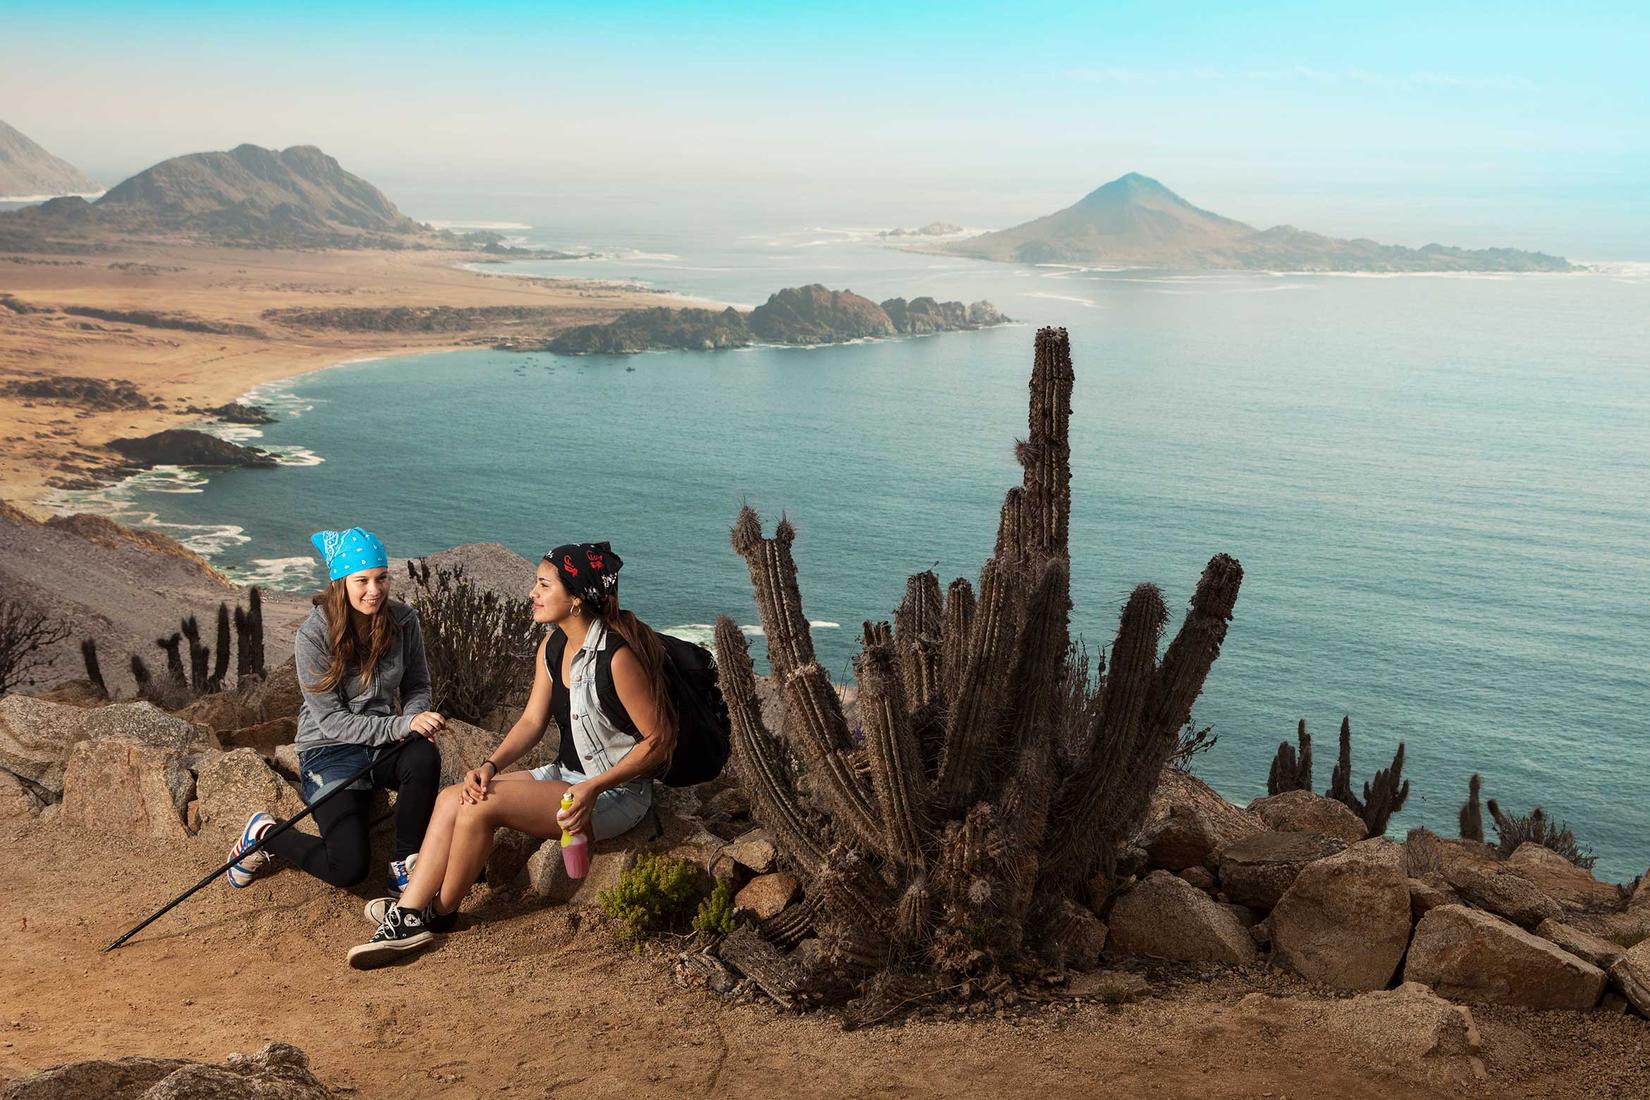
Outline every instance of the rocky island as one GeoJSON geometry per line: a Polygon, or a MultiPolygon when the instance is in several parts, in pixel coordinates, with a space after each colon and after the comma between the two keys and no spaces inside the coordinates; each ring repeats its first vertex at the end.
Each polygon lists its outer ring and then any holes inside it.
{"type": "MultiPolygon", "coordinates": [[[[855,340],[978,329],[1011,322],[989,302],[940,302],[930,297],[892,298],[879,304],[849,290],[835,291],[818,284],[779,290],[762,305],[747,313],[735,309],[655,308],[625,314],[610,323],[579,326],[553,337],[543,349],[562,354],[627,354],[652,350],[712,350],[756,345],[811,346],[855,340]]],[[[539,350],[511,343],[513,350],[539,350]]]]}
{"type": "Polygon", "coordinates": [[[161,465],[227,467],[273,467],[278,464],[274,457],[261,449],[233,443],[194,429],[168,429],[144,437],[120,438],[110,441],[108,447],[127,458],[130,465],[146,468],[161,465]]]}
{"type": "Polygon", "coordinates": [[[1324,272],[1562,272],[1576,269],[1562,257],[1508,248],[1471,250],[1431,243],[1419,249],[1382,244],[1366,239],[1338,239],[1284,225],[1263,230],[1194,206],[1158,181],[1134,172],[1101,186],[1070,207],[1014,227],[958,241],[910,246],[924,250],[1005,262],[1102,264],[1116,267],[1324,272]]]}

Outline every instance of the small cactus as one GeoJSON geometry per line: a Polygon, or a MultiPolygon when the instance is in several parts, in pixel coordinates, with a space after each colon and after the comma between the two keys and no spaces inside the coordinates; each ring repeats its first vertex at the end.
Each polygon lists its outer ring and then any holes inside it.
{"type": "Polygon", "coordinates": [[[1475,772],[1469,780],[1469,795],[1467,801],[1462,805],[1459,816],[1460,827],[1459,832],[1462,838],[1480,842],[1484,841],[1483,819],[1480,798],[1482,782],[1481,775],[1475,772]]]}
{"type": "Polygon", "coordinates": [[[198,619],[193,614],[181,621],[181,635],[187,640],[189,649],[189,687],[192,694],[198,696],[207,692],[209,649],[202,644],[198,619]]]}
{"type": "Polygon", "coordinates": [[[1311,749],[1311,740],[1304,717],[1298,721],[1297,740],[1298,748],[1285,741],[1280,743],[1268,777],[1268,795],[1272,796],[1294,790],[1311,790],[1313,785],[1313,763],[1311,749]]]}

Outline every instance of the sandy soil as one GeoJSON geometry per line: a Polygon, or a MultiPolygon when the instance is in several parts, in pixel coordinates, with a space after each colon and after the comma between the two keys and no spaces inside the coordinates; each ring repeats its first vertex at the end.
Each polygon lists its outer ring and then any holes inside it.
{"type": "Polygon", "coordinates": [[[900,1024],[845,1032],[829,1015],[789,1016],[761,1003],[735,1004],[673,984],[662,953],[625,950],[591,911],[528,905],[476,891],[460,930],[432,953],[408,965],[362,974],[344,966],[343,950],[367,934],[360,900],[286,870],[238,893],[214,885],[117,953],[100,956],[98,948],[221,859],[218,843],[203,836],[181,845],[94,835],[33,821],[0,825],[0,1080],[65,1060],[135,1053],[216,1059],[278,1037],[305,1048],[321,1078],[360,1097],[378,1097],[583,1096],[1128,1096],[1393,1100],[1464,1096],[1580,1098],[1644,1095],[1648,1074],[1643,1021],[1617,1016],[1480,1011],[1487,1078],[1477,1079],[1463,1058],[1392,1061],[1379,1045],[1305,1026],[1258,1026],[1233,1006],[1255,987],[1303,993],[1281,974],[1153,975],[1154,995],[1127,1007],[1056,1006],[1016,1020],[912,1018],[900,1024]]]}
{"type": "Polygon", "coordinates": [[[98,447],[111,438],[148,433],[195,419],[182,411],[190,404],[207,407],[233,400],[257,384],[358,357],[443,349],[466,342],[451,334],[297,332],[263,319],[264,309],[364,306],[531,306],[565,310],[567,325],[606,321],[624,310],[668,303],[679,306],[682,300],[594,282],[574,283],[508,277],[462,270],[460,263],[485,258],[477,254],[440,252],[276,251],[142,244],[119,253],[55,257],[0,254],[0,291],[30,305],[187,313],[205,320],[256,326],[267,338],[205,334],[72,316],[0,312],[0,381],[30,376],[67,375],[130,380],[145,394],[163,400],[164,410],[91,413],[77,408],[0,396],[0,497],[31,510],[66,461],[83,468],[109,459],[98,447]]]}

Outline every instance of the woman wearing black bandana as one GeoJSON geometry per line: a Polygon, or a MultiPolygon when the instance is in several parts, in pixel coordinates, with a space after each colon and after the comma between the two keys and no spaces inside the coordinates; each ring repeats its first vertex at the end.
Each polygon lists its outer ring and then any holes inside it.
{"type": "Polygon", "coordinates": [[[643,819],[651,805],[651,780],[667,766],[676,739],[677,719],[666,680],[664,648],[655,632],[618,603],[618,575],[623,562],[606,542],[559,545],[540,561],[531,595],[534,621],[552,627],[538,647],[531,695],[524,712],[486,762],[440,793],[410,881],[398,901],[384,897],[368,904],[367,917],[379,926],[371,941],[351,949],[348,962],[359,969],[381,965],[423,948],[454,926],[459,905],[485,865],[496,829],[503,825],[549,841],[564,829],[600,840],[626,832],[643,819]],[[560,730],[560,750],[554,763],[528,771],[500,774],[541,740],[553,716],[560,730]],[[573,808],[557,820],[564,792],[571,795],[573,808]],[[616,713],[601,701],[604,693],[618,704],[616,713]]]}

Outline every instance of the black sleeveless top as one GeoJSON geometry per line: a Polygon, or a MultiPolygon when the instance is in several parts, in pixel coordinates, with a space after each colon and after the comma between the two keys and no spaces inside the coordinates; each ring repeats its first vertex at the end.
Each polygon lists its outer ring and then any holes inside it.
{"type": "MultiPolygon", "coordinates": [[[[545,647],[545,662],[552,688],[552,714],[560,732],[560,737],[557,761],[564,769],[582,773],[585,767],[576,748],[571,732],[570,691],[561,681],[558,654],[565,657],[567,638],[557,627],[545,647]],[[555,634],[562,634],[561,646],[556,646],[555,634]]],[[[611,683],[610,654],[629,643],[610,629],[608,647],[597,656],[598,697],[605,695],[617,698],[611,683]],[[603,678],[607,681],[604,692],[603,678]]],[[[618,724],[623,729],[634,729],[626,713],[618,724]]]]}

